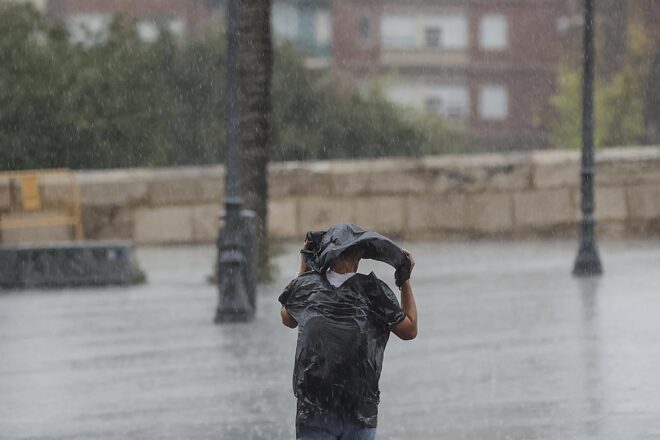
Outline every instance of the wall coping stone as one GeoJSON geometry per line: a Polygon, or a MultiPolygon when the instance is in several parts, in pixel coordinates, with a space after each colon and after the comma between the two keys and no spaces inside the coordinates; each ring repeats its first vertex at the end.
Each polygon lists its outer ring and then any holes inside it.
{"type": "MultiPolygon", "coordinates": [[[[580,162],[580,150],[539,150],[528,152],[469,154],[463,155],[457,154],[415,157],[341,159],[335,160],[270,162],[269,173],[277,174],[300,170],[321,174],[330,173],[337,174],[350,173],[362,170],[375,171],[432,169],[436,167],[451,167],[462,168],[495,166],[508,163],[519,164],[527,163],[538,165],[580,162]]],[[[224,164],[155,168],[133,168],[98,170],[85,170],[75,171],[80,183],[92,182],[97,183],[101,180],[112,181],[122,180],[127,176],[150,179],[166,176],[174,172],[180,177],[206,177],[213,178],[224,177],[224,164]]],[[[596,163],[615,162],[634,162],[652,160],[660,160],[660,146],[648,146],[644,147],[613,147],[596,150],[596,163]]]]}
{"type": "MultiPolygon", "coordinates": [[[[273,216],[269,220],[269,228],[275,237],[296,237],[307,230],[324,227],[337,221],[360,221],[399,236],[415,237],[428,233],[462,233],[473,235],[532,233],[559,227],[574,228],[579,218],[579,192],[581,151],[577,150],[540,150],[523,152],[315,161],[272,162],[268,171],[270,200],[273,216]]],[[[140,168],[76,171],[81,188],[83,217],[89,237],[131,238],[140,243],[211,242],[215,236],[216,210],[220,207],[224,194],[225,170],[222,164],[168,168],[140,168]]],[[[660,146],[600,149],[596,151],[597,214],[600,227],[631,231],[635,228],[647,231],[660,229],[660,146]]],[[[44,198],[50,206],[58,207],[62,196],[62,180],[46,178],[43,183],[44,198]]],[[[0,208],[7,203],[7,190],[0,184],[0,208]]]]}

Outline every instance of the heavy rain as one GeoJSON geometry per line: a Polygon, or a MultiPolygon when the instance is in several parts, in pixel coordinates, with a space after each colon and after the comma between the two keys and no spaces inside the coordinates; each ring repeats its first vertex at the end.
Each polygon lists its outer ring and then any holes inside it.
{"type": "Polygon", "coordinates": [[[660,439],[660,275],[660,1],[643,0],[0,0],[0,439],[247,439],[251,440],[318,439],[660,439]]]}

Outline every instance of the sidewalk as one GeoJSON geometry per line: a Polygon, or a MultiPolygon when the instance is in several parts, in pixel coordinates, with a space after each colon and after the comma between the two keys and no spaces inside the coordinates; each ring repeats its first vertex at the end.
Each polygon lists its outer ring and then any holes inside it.
{"type": "MultiPolygon", "coordinates": [[[[569,275],[576,248],[574,242],[443,242],[406,244],[418,261],[413,277],[420,318],[419,337],[408,343],[391,338],[383,368],[379,440],[491,439],[660,439],[660,241],[605,242],[600,249],[606,274],[596,281],[578,281],[569,275]]],[[[216,252],[211,247],[142,249],[138,255],[149,276],[149,284],[127,288],[13,292],[0,294],[0,439],[181,439],[266,440],[293,439],[295,403],[290,389],[296,333],[279,324],[277,294],[298,268],[297,245],[290,245],[277,260],[282,275],[270,285],[261,287],[257,320],[249,325],[213,326],[216,290],[204,282],[216,252]]],[[[363,271],[374,267],[392,285],[392,271],[381,265],[363,265],[363,271]]]]}

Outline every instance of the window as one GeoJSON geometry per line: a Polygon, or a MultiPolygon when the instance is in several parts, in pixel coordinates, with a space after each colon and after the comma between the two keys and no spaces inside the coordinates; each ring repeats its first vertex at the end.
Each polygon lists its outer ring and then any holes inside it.
{"type": "Polygon", "coordinates": [[[359,36],[360,40],[363,44],[367,45],[371,43],[371,20],[369,15],[365,13],[359,17],[358,28],[359,36]]]}
{"type": "Polygon", "coordinates": [[[159,38],[160,32],[158,25],[154,21],[148,20],[143,20],[136,23],[136,28],[138,36],[142,41],[147,42],[154,42],[159,38]]]}
{"type": "Polygon", "coordinates": [[[185,36],[186,29],[186,25],[185,20],[179,17],[170,18],[170,19],[166,21],[166,26],[169,32],[176,37],[180,38],[185,36]]]}
{"type": "Polygon", "coordinates": [[[141,40],[148,43],[157,41],[160,36],[161,29],[166,29],[173,37],[181,38],[185,36],[186,23],[182,18],[174,17],[154,17],[152,18],[146,18],[137,22],[136,29],[138,36],[141,40]]]}
{"type": "Polygon", "coordinates": [[[70,38],[73,43],[81,43],[87,45],[94,45],[102,42],[106,40],[112,17],[108,14],[76,14],[70,16],[67,20],[67,27],[70,34],[70,38]]]}
{"type": "Polygon", "coordinates": [[[485,120],[500,121],[505,120],[508,116],[508,93],[505,87],[497,85],[487,85],[481,87],[479,95],[479,111],[481,118],[485,120]]]}
{"type": "Polygon", "coordinates": [[[455,104],[450,104],[447,109],[446,114],[449,118],[456,120],[459,120],[464,118],[466,109],[461,105],[457,103],[453,103],[455,104]]]}
{"type": "Polygon", "coordinates": [[[437,115],[454,118],[459,120],[464,119],[468,113],[469,107],[469,95],[468,90],[465,84],[439,84],[435,85],[415,83],[401,83],[387,88],[386,95],[391,102],[411,108],[415,108],[437,115]]]}
{"type": "MultiPolygon", "coordinates": [[[[467,48],[468,42],[468,27],[467,18],[462,15],[434,15],[428,16],[420,17],[420,21],[424,29],[426,30],[423,36],[428,46],[433,47],[441,47],[447,49],[463,49],[467,48]],[[438,33],[438,46],[429,46],[429,36],[427,31],[431,29],[437,29],[438,33]]],[[[433,30],[430,37],[435,37],[433,30]]]]}
{"type": "Polygon", "coordinates": [[[481,18],[480,25],[480,32],[479,36],[481,48],[488,50],[497,50],[506,49],[508,42],[508,23],[506,17],[501,15],[486,15],[481,18]]]}
{"type": "Polygon", "coordinates": [[[415,23],[412,17],[407,16],[385,15],[381,21],[382,46],[386,48],[397,48],[401,49],[414,47],[415,43],[415,23]]]}
{"type": "Polygon", "coordinates": [[[382,44],[383,48],[405,49],[417,47],[425,47],[449,49],[466,49],[468,45],[468,21],[466,16],[457,14],[451,15],[409,15],[385,14],[381,21],[381,32],[382,44]]]}
{"type": "Polygon", "coordinates": [[[429,27],[425,29],[425,41],[427,47],[436,48],[441,46],[441,35],[442,37],[441,29],[436,27],[429,27]]]}
{"type": "Polygon", "coordinates": [[[330,45],[331,41],[332,34],[332,30],[330,14],[328,10],[318,10],[315,15],[315,35],[316,43],[321,46],[325,46],[330,45]]]}
{"type": "Polygon", "coordinates": [[[274,2],[272,9],[272,24],[274,36],[278,40],[294,40],[298,37],[299,29],[298,23],[299,21],[298,11],[294,5],[282,2],[274,2]]]}

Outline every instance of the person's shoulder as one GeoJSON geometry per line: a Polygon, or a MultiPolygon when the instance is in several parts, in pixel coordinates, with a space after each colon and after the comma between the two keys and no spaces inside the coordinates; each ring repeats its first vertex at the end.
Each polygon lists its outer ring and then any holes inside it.
{"type": "Polygon", "coordinates": [[[382,280],[372,271],[368,275],[364,275],[368,280],[375,284],[380,285],[388,285],[382,280]]]}
{"type": "Polygon", "coordinates": [[[377,282],[380,280],[379,279],[373,271],[367,274],[358,272],[354,274],[352,278],[360,279],[362,281],[377,282]]]}
{"type": "Polygon", "coordinates": [[[366,287],[369,292],[373,294],[377,294],[383,291],[391,291],[388,285],[383,281],[372,271],[371,273],[367,274],[358,273],[354,276],[358,278],[360,284],[366,287]]]}
{"type": "Polygon", "coordinates": [[[311,283],[318,283],[321,279],[322,275],[317,271],[312,270],[305,272],[301,273],[289,283],[292,288],[308,285],[311,283]]]}
{"type": "Polygon", "coordinates": [[[378,282],[378,278],[376,276],[374,272],[372,272],[368,274],[360,273],[359,272],[354,274],[351,278],[351,280],[354,280],[358,282],[362,285],[367,285],[374,284],[378,282]]]}
{"type": "Polygon", "coordinates": [[[285,304],[298,296],[313,287],[319,284],[321,275],[315,271],[309,271],[300,274],[294,278],[287,284],[279,298],[280,303],[285,304]]]}
{"type": "Polygon", "coordinates": [[[317,271],[313,270],[311,270],[301,273],[297,276],[296,280],[306,281],[319,279],[321,277],[321,273],[317,271]]]}

